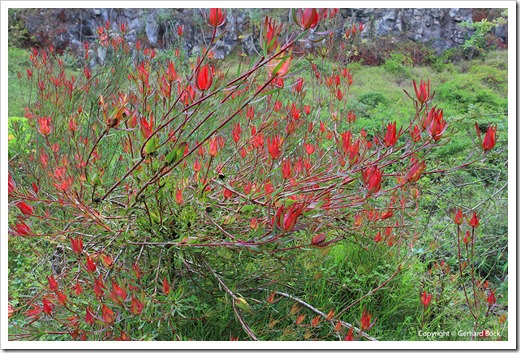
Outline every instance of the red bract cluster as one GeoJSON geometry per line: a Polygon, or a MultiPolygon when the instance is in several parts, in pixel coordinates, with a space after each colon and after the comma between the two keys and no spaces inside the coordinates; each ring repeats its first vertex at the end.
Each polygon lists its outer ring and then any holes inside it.
{"type": "Polygon", "coordinates": [[[488,151],[494,148],[496,141],[496,127],[490,126],[487,129],[485,136],[482,142],[482,147],[484,151],[488,151]]]}
{"type": "Polygon", "coordinates": [[[311,29],[315,28],[318,24],[319,20],[319,17],[316,9],[312,8],[306,8],[308,9],[299,10],[299,24],[302,28],[303,29],[311,29]]]}
{"type": "Polygon", "coordinates": [[[299,217],[302,213],[305,207],[303,204],[293,204],[286,212],[284,207],[280,206],[275,216],[274,222],[278,228],[282,229],[285,231],[289,232],[293,230],[299,217]]]}
{"type": "Polygon", "coordinates": [[[262,40],[263,40],[263,46],[267,52],[269,52],[274,49],[278,47],[278,37],[282,29],[283,24],[276,25],[276,21],[266,16],[264,24],[262,40]]]}
{"type": "Polygon", "coordinates": [[[210,26],[215,27],[215,28],[223,25],[226,19],[226,14],[219,8],[211,8],[209,12],[208,22],[210,26]]]}
{"type": "Polygon", "coordinates": [[[438,109],[434,107],[430,111],[426,119],[425,120],[424,124],[429,135],[436,141],[437,141],[441,138],[447,127],[447,123],[443,118],[443,109],[438,109]]]}
{"type": "Polygon", "coordinates": [[[204,65],[206,66],[201,67],[197,73],[196,78],[196,85],[198,89],[204,91],[204,90],[208,90],[211,86],[212,85],[213,77],[211,68],[208,65],[204,65]]]}
{"type": "Polygon", "coordinates": [[[420,294],[420,297],[422,305],[425,307],[429,306],[431,302],[432,298],[432,294],[428,294],[425,290],[424,292],[420,294]]]}
{"type": "Polygon", "coordinates": [[[430,79],[426,82],[422,80],[420,81],[419,88],[417,85],[415,81],[416,80],[413,80],[413,84],[417,100],[419,103],[423,104],[427,102],[431,99],[430,94],[430,79]]]}

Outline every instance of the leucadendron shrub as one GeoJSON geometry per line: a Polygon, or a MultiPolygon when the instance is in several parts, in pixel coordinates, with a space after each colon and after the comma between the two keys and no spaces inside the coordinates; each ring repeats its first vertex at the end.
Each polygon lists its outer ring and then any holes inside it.
{"type": "MultiPolygon", "coordinates": [[[[225,317],[242,332],[231,329],[220,338],[281,339],[285,331],[271,330],[268,315],[260,316],[258,308],[267,310],[279,300],[292,301],[283,282],[284,255],[353,242],[366,249],[377,247],[389,261],[387,282],[325,313],[315,310],[309,325],[293,306],[284,325],[297,327],[285,336],[295,339],[377,339],[368,334],[375,322],[361,303],[363,298],[379,290],[405,268],[418,234],[415,228],[423,175],[450,172],[427,162],[428,153],[448,142],[453,127],[433,101],[434,93],[429,81],[415,80],[408,96],[415,111],[408,124],[399,126],[391,115],[384,125],[368,131],[357,124],[355,111],[346,109],[350,88],[358,79],[339,61],[323,66],[327,53],[340,42],[347,47],[363,29],[363,25],[349,27],[347,34],[339,38],[333,35],[338,24],[337,9],[304,9],[291,11],[292,26],[265,19],[259,56],[231,71],[227,62],[214,59],[211,52],[224,30],[226,11],[210,8],[205,18],[211,40],[194,61],[181,60],[179,50],[174,57],[159,60],[155,50],[125,41],[126,25],[117,28],[109,23],[97,29],[98,41],[85,45],[84,63],[90,63],[91,47],[106,52],[104,65],[86,66],[75,75],[66,74],[62,61],[52,48],[33,50],[30,59],[32,67],[19,76],[33,91],[27,102],[24,129],[13,127],[13,156],[9,163],[9,245],[29,244],[35,251],[28,255],[41,276],[37,277],[24,299],[9,308],[16,339],[90,340],[205,339],[182,330],[190,325],[208,325],[225,317]],[[344,322],[341,317],[351,309],[362,313],[358,322],[344,322]],[[220,315],[208,308],[207,300],[222,304],[220,315]],[[315,50],[303,49],[302,41],[319,41],[315,50]]],[[[480,143],[486,153],[494,147],[497,129],[490,127],[480,143]]],[[[431,295],[425,292],[420,297],[425,308],[431,303],[431,295]]],[[[475,316],[481,305],[467,297],[475,316]]],[[[495,304],[491,290],[486,302],[495,304]]]]}

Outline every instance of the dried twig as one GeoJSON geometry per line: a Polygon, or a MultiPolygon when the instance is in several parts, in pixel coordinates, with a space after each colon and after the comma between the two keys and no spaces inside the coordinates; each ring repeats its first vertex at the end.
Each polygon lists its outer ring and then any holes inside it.
{"type": "MultiPolygon", "coordinates": [[[[326,319],[327,319],[327,315],[306,302],[298,298],[284,292],[274,291],[277,294],[293,300],[297,302],[319,315],[326,319]]],[[[343,321],[338,319],[330,319],[329,322],[333,325],[339,322],[343,326],[349,329],[353,329],[357,333],[363,337],[371,341],[377,341],[377,339],[369,335],[365,332],[349,323],[343,321]]],[[[267,289],[261,288],[257,289],[268,292],[274,292],[267,289]]]]}

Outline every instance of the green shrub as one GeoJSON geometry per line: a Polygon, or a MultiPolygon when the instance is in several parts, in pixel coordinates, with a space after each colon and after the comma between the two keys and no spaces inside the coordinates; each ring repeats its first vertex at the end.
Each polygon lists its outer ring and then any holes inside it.
{"type": "Polygon", "coordinates": [[[384,69],[389,73],[403,77],[409,77],[410,75],[408,68],[412,66],[413,62],[411,58],[403,54],[394,52],[390,54],[390,57],[386,59],[383,65],[384,69]]]}

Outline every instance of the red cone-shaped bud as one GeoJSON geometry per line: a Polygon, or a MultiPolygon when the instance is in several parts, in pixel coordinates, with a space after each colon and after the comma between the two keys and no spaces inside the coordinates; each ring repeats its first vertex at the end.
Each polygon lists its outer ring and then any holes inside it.
{"type": "Polygon", "coordinates": [[[478,227],[479,223],[479,220],[477,216],[476,212],[473,212],[472,216],[468,223],[470,226],[474,228],[478,227]]]}
{"type": "Polygon", "coordinates": [[[482,146],[484,150],[484,151],[488,151],[494,148],[496,141],[496,127],[488,126],[488,128],[485,136],[482,142],[482,146]]]}
{"type": "Polygon", "coordinates": [[[47,277],[49,286],[49,289],[54,292],[55,291],[58,289],[58,285],[56,281],[53,276],[53,275],[47,277]]]}
{"type": "Polygon", "coordinates": [[[429,306],[430,303],[432,299],[432,294],[428,294],[425,290],[423,293],[421,293],[420,297],[422,305],[426,307],[429,306]]]}
{"type": "Polygon", "coordinates": [[[319,17],[316,9],[312,8],[308,8],[303,10],[300,10],[300,24],[303,29],[311,29],[315,28],[318,24],[319,20],[319,17]]]}
{"type": "Polygon", "coordinates": [[[200,68],[196,76],[196,85],[198,89],[203,91],[207,90],[211,87],[213,78],[212,72],[211,68],[207,65],[200,68]]]}
{"type": "Polygon", "coordinates": [[[218,27],[224,24],[224,23],[226,19],[226,14],[219,8],[211,8],[210,11],[208,21],[209,25],[213,27],[218,27]]]}

